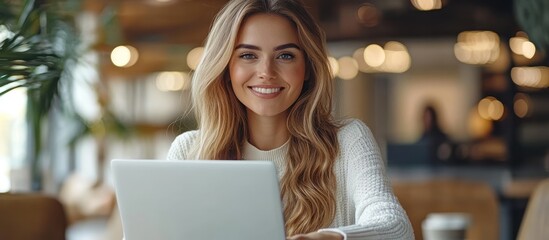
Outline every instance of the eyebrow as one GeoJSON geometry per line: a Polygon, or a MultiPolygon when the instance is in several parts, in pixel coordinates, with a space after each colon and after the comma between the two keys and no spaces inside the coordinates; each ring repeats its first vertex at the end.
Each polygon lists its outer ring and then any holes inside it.
{"type": "MultiPolygon", "coordinates": [[[[289,43],[285,44],[275,47],[274,50],[277,51],[289,48],[295,48],[299,50],[301,50],[301,49],[297,44],[293,43],[289,43]]],[[[261,48],[257,46],[248,44],[238,44],[235,49],[243,48],[255,50],[261,50],[261,48]]]]}

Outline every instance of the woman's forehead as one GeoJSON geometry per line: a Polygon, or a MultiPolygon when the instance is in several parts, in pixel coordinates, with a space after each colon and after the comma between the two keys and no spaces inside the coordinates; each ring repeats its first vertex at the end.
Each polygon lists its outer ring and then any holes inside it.
{"type": "Polygon", "coordinates": [[[296,28],[290,20],[283,16],[276,14],[258,13],[249,16],[243,21],[240,27],[237,38],[237,44],[241,43],[257,45],[266,45],[273,44],[277,45],[281,44],[292,43],[299,44],[299,40],[296,28]]]}

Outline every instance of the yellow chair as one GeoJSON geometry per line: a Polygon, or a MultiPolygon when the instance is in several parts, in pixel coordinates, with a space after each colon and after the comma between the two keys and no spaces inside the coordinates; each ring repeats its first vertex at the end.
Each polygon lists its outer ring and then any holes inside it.
{"type": "Polygon", "coordinates": [[[64,209],[62,205],[56,198],[41,194],[16,194],[8,193],[6,194],[0,194],[0,239],[5,240],[65,240],[65,233],[67,226],[67,221],[64,209]]]}
{"type": "Polygon", "coordinates": [[[423,221],[429,213],[442,212],[460,212],[467,213],[471,216],[472,222],[466,234],[466,239],[471,240],[499,240],[499,203],[496,195],[491,186],[486,183],[482,182],[459,180],[449,180],[435,179],[426,181],[397,181],[393,182],[393,189],[402,206],[405,210],[412,224],[416,240],[423,239],[422,229],[421,225],[423,221]]]}
{"type": "Polygon", "coordinates": [[[520,227],[517,239],[520,240],[542,240],[549,238],[549,178],[539,183],[530,199],[528,203],[527,208],[520,227]]]}

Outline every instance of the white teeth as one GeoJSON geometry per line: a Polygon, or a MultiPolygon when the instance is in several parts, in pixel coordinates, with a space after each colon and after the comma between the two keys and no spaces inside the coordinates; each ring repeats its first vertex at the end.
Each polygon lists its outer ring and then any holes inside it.
{"type": "Polygon", "coordinates": [[[264,94],[270,94],[275,93],[281,91],[281,88],[266,88],[256,87],[252,87],[252,90],[256,92],[258,92],[264,94]]]}

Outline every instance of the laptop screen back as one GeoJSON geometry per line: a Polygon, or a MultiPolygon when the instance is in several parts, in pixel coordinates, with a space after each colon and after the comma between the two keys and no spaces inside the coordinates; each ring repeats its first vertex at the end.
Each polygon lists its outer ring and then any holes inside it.
{"type": "Polygon", "coordinates": [[[266,161],[222,161],[194,160],[176,161],[154,160],[113,160],[111,164],[119,209],[126,240],[174,239],[237,239],[241,240],[250,239],[280,240],[285,239],[283,217],[277,176],[274,163],[266,161]]]}

